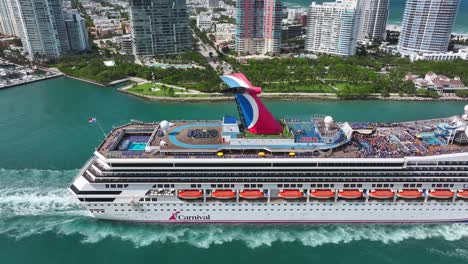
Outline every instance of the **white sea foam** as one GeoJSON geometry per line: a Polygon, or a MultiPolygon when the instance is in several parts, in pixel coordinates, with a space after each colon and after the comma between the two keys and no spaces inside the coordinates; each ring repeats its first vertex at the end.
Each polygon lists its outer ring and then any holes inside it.
{"type": "Polygon", "coordinates": [[[32,216],[43,215],[56,215],[71,211],[79,211],[79,203],[71,194],[67,189],[67,182],[76,171],[61,171],[39,170],[10,170],[0,169],[0,218],[7,218],[28,215],[32,216]]]}
{"type": "MultiPolygon", "coordinates": [[[[52,226],[51,229],[38,231],[52,231],[59,234],[68,235],[81,235],[83,243],[97,243],[106,239],[117,239],[130,242],[136,247],[142,247],[157,243],[184,243],[200,248],[208,248],[215,245],[220,245],[233,242],[241,242],[250,248],[267,247],[279,243],[299,243],[305,246],[316,247],[328,244],[334,244],[351,243],[355,241],[373,241],[387,244],[398,243],[411,239],[422,240],[436,238],[453,241],[468,237],[468,226],[455,224],[449,225],[405,226],[353,225],[313,226],[269,226],[265,227],[257,226],[228,226],[224,225],[206,226],[176,226],[144,225],[113,223],[82,218],[52,226]]],[[[22,238],[25,233],[21,233],[22,238]]]]}
{"type": "MultiPolygon", "coordinates": [[[[7,235],[19,239],[48,232],[60,235],[73,235],[81,237],[83,243],[97,243],[106,239],[118,239],[132,243],[136,247],[142,247],[157,243],[183,243],[202,248],[235,242],[240,242],[251,248],[271,246],[277,243],[299,243],[305,246],[315,247],[328,244],[351,243],[355,241],[376,241],[387,244],[396,243],[412,239],[419,240],[438,238],[450,241],[456,241],[468,237],[468,226],[463,224],[431,225],[269,225],[265,226],[251,225],[154,225],[123,223],[101,221],[88,217],[88,213],[79,207],[79,203],[66,188],[77,171],[21,170],[8,170],[0,169],[0,235],[7,235]]],[[[454,250],[452,253],[462,257],[467,253],[454,250]]]]}

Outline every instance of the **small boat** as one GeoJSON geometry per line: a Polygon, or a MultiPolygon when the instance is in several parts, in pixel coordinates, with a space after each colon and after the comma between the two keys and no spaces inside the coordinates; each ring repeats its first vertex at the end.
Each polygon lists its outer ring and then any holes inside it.
{"type": "Polygon", "coordinates": [[[397,193],[398,197],[405,199],[413,199],[423,197],[423,192],[419,190],[411,189],[404,189],[406,190],[402,190],[397,193]]]}
{"type": "Polygon", "coordinates": [[[457,197],[464,199],[468,199],[468,190],[458,190],[457,195],[457,197]]]}
{"type": "Polygon", "coordinates": [[[256,199],[264,197],[264,192],[260,190],[252,189],[248,189],[250,190],[242,190],[239,194],[240,197],[246,199],[256,199]]]}
{"type": "Polygon", "coordinates": [[[361,190],[342,190],[338,192],[338,196],[345,199],[354,199],[361,198],[363,193],[361,190]]]}
{"type": "Polygon", "coordinates": [[[301,190],[295,189],[284,189],[279,192],[279,196],[282,198],[287,199],[295,199],[300,198],[304,196],[304,194],[301,190]]]}
{"type": "Polygon", "coordinates": [[[236,197],[236,192],[232,190],[216,190],[212,192],[211,196],[218,199],[232,199],[236,197]]]}
{"type": "Polygon", "coordinates": [[[393,198],[395,193],[393,190],[380,189],[378,190],[371,190],[373,191],[369,192],[369,196],[373,198],[380,199],[388,199],[393,198]]]}
{"type": "Polygon", "coordinates": [[[182,190],[178,192],[178,197],[182,199],[198,199],[203,197],[203,192],[200,190],[182,190]]]}
{"type": "Polygon", "coordinates": [[[311,190],[310,193],[310,197],[312,197],[318,199],[327,199],[334,198],[335,196],[335,191],[329,189],[325,189],[323,190],[311,190]]]}
{"type": "Polygon", "coordinates": [[[429,196],[433,198],[442,199],[448,199],[453,197],[454,196],[454,192],[450,190],[442,190],[438,189],[440,190],[433,190],[429,191],[429,196]]]}

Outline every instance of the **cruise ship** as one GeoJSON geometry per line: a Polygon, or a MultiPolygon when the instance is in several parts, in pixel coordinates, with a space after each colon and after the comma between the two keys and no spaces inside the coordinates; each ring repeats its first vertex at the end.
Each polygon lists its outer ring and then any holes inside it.
{"type": "Polygon", "coordinates": [[[237,105],[238,116],[225,116],[218,120],[177,120],[146,123],[136,121],[114,128],[96,149],[93,156],[85,164],[71,184],[70,190],[93,217],[100,219],[137,222],[172,223],[432,223],[468,221],[468,105],[459,116],[429,120],[395,123],[343,122],[322,114],[312,114],[307,118],[292,118],[276,119],[258,97],[262,89],[253,86],[241,72],[220,77],[229,87],[223,92],[231,93],[237,105]]]}

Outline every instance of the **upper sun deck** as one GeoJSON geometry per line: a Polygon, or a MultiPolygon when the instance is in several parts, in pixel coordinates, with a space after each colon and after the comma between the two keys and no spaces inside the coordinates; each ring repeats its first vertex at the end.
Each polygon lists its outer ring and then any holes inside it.
{"type": "Polygon", "coordinates": [[[317,116],[308,120],[296,119],[285,119],[282,123],[284,130],[280,135],[255,135],[241,129],[242,125],[232,118],[225,118],[221,120],[186,121],[173,121],[166,124],[158,123],[134,123],[121,126],[112,130],[105,140],[98,148],[98,152],[107,158],[274,158],[279,157],[312,158],[395,158],[425,156],[430,156],[443,154],[468,152],[468,147],[463,146],[468,140],[466,133],[466,125],[460,121],[462,117],[439,119],[397,123],[340,123],[317,116]]]}
{"type": "Polygon", "coordinates": [[[156,159],[169,158],[272,158],[280,157],[313,158],[397,158],[438,155],[449,153],[459,153],[468,151],[464,146],[468,143],[468,104],[464,116],[447,119],[440,119],[399,123],[357,123],[335,122],[332,117],[316,115],[306,119],[288,118],[279,123],[257,96],[261,92],[261,88],[253,86],[241,72],[220,77],[228,87],[225,91],[234,95],[239,113],[239,120],[233,117],[225,117],[221,120],[185,121],[163,121],[159,123],[134,123],[115,128],[107,137],[97,150],[104,157],[114,159],[141,158],[152,158],[156,159]]]}

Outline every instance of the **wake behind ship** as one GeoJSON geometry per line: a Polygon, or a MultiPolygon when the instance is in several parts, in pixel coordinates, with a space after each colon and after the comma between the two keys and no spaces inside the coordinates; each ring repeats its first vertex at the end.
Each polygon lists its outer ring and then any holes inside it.
{"type": "Polygon", "coordinates": [[[234,94],[240,117],[226,116],[221,120],[200,120],[196,121],[178,120],[153,123],[131,123],[113,129],[74,179],[70,189],[95,218],[139,222],[196,223],[376,223],[462,222],[468,221],[468,105],[463,115],[448,118],[399,123],[337,122],[331,116],[314,115],[306,119],[288,118],[277,121],[257,96],[262,90],[252,85],[243,74],[238,73],[220,77],[230,87],[224,92],[234,94]]]}

